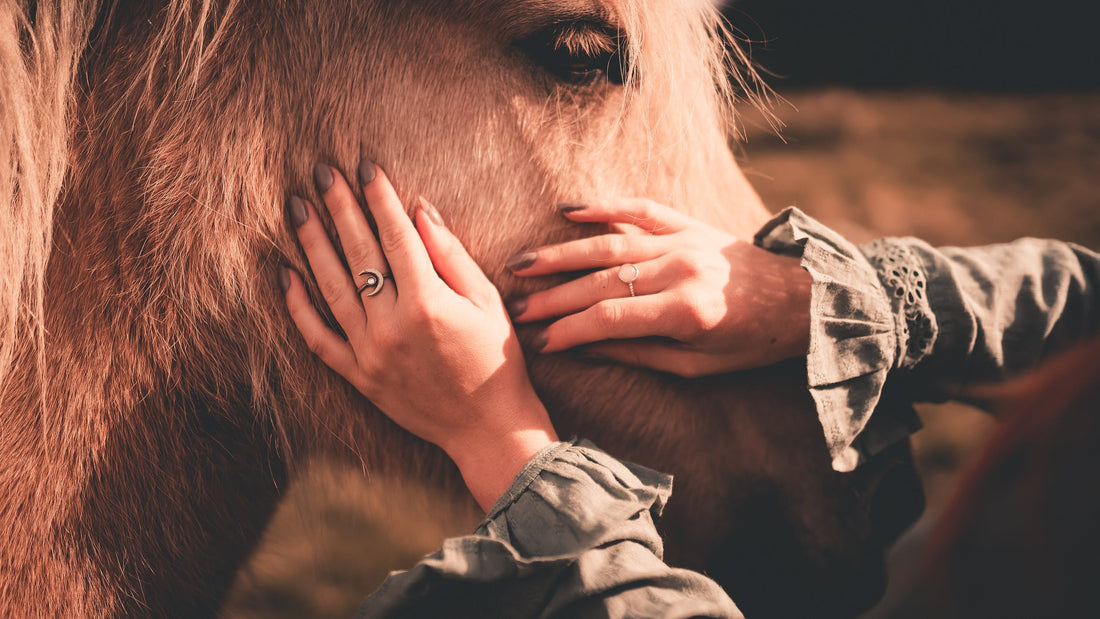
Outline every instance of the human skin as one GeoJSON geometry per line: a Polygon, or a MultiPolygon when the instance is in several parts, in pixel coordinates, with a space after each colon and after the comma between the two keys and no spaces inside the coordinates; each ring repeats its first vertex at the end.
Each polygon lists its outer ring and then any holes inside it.
{"type": "Polygon", "coordinates": [[[544,354],[586,345],[585,354],[692,378],[760,367],[808,353],[811,276],[800,267],[800,259],[777,255],[658,203],[642,199],[609,199],[559,204],[561,215],[576,223],[611,224],[613,233],[521,251],[508,260],[507,265],[517,276],[528,277],[598,269],[582,277],[507,303],[514,322],[525,323],[553,320],[536,339],[544,354]],[[635,264],[634,296],[619,276],[623,264],[635,264]]]}
{"type": "MultiPolygon", "coordinates": [[[[532,388],[516,336],[498,292],[446,226],[435,208],[422,199],[411,221],[384,173],[369,161],[362,162],[359,175],[367,205],[378,226],[377,239],[343,176],[324,164],[317,165],[318,184],[353,273],[369,268],[393,269],[376,296],[355,292],[364,275],[348,273],[311,204],[295,195],[288,203],[289,215],[323,296],[348,340],[331,331],[312,304],[300,275],[283,267],[280,274],[290,315],[312,351],[409,432],[441,447],[455,462],[479,505],[487,511],[531,457],[557,437],[545,408],[532,388]]],[[[807,353],[810,278],[796,259],[773,254],[649,200],[619,200],[561,204],[561,213],[576,222],[613,224],[615,233],[519,252],[507,264],[518,275],[527,277],[637,262],[636,298],[618,276],[617,265],[509,303],[508,309],[518,323],[560,317],[536,337],[536,347],[546,353],[588,344],[586,354],[691,377],[762,366],[807,353]]]]}
{"type": "Polygon", "coordinates": [[[311,203],[295,196],[288,201],[289,215],[323,296],[346,336],[346,341],[327,326],[311,302],[300,274],[281,266],[280,277],[289,313],[311,350],[406,430],[442,448],[457,465],[470,491],[486,512],[533,455],[558,438],[546,410],[530,383],[521,350],[499,294],[444,223],[435,208],[422,199],[411,220],[383,171],[366,159],[359,166],[360,184],[379,233],[376,239],[356,198],[339,172],[321,163],[315,172],[325,205],[335,224],[351,273],[344,267],[311,203]],[[371,267],[389,275],[375,296],[355,291],[366,277],[358,273],[371,267]]]}

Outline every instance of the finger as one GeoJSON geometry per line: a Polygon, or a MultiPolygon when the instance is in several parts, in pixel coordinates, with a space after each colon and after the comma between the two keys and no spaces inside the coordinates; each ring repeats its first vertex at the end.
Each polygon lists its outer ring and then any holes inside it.
{"type": "Polygon", "coordinates": [[[637,263],[655,258],[671,249],[672,245],[667,237],[631,234],[607,234],[523,251],[508,259],[506,266],[516,274],[524,277],[579,270],[585,270],[630,262],[637,263]]]}
{"type": "Polygon", "coordinates": [[[342,329],[351,338],[362,333],[366,324],[366,316],[352,280],[336,252],[312,205],[308,201],[293,195],[288,202],[291,221],[296,227],[297,236],[309,263],[310,269],[324,299],[342,329]]]}
{"type": "Polygon", "coordinates": [[[559,204],[558,209],[571,221],[590,223],[620,223],[633,225],[653,234],[668,234],[684,230],[699,224],[696,220],[669,207],[646,198],[615,198],[589,200],[559,204]]]}
{"type": "MultiPolygon", "coordinates": [[[[318,163],[314,169],[315,181],[335,225],[346,262],[351,271],[353,281],[357,288],[365,283],[366,276],[360,274],[367,269],[373,269],[385,274],[390,273],[382,250],[359,203],[344,178],[338,171],[323,163],[318,163]]],[[[363,304],[366,310],[371,305],[376,306],[380,296],[389,296],[392,300],[396,298],[394,286],[387,287],[383,284],[379,294],[374,296],[371,304],[363,304]]]]}
{"type": "Polygon", "coordinates": [[[416,215],[416,226],[434,268],[446,284],[457,293],[475,302],[481,308],[497,297],[495,288],[459,241],[445,225],[437,210],[425,198],[419,197],[420,206],[416,215]]]}
{"type": "Polygon", "coordinates": [[[590,358],[614,361],[622,364],[675,374],[687,378],[697,378],[711,373],[706,354],[685,350],[676,344],[643,340],[633,341],[607,342],[589,345],[585,350],[585,356],[590,358]]]}
{"type": "Polygon", "coordinates": [[[671,336],[668,327],[670,321],[665,319],[671,312],[674,302],[674,295],[666,294],[640,296],[602,301],[583,311],[566,316],[548,326],[542,336],[546,340],[540,351],[546,353],[560,351],[580,345],[614,339],[629,339],[654,336],[671,336]]]}
{"type": "MultiPolygon", "coordinates": [[[[524,300],[512,301],[508,306],[514,320],[519,323],[536,321],[578,312],[605,300],[630,297],[630,286],[620,278],[621,265],[593,273],[548,289],[531,294],[524,300]]],[[[666,289],[672,282],[670,270],[665,268],[666,260],[658,259],[635,265],[638,276],[632,281],[635,294],[639,296],[656,294],[666,289]]]]}
{"type": "Polygon", "coordinates": [[[349,380],[357,373],[357,363],[355,354],[351,346],[328,327],[310,301],[305,285],[297,273],[286,267],[280,266],[283,271],[280,275],[285,291],[285,301],[291,318],[310,350],[327,365],[349,380]]]}
{"type": "Polygon", "coordinates": [[[423,290],[428,281],[438,278],[421,239],[384,172],[370,160],[364,159],[359,164],[359,179],[369,208],[377,225],[381,247],[390,266],[395,281],[401,290],[423,290]]]}

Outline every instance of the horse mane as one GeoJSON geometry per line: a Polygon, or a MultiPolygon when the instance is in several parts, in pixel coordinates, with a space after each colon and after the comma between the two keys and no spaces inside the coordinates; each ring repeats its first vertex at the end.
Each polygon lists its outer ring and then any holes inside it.
{"type": "Polygon", "coordinates": [[[10,205],[0,225],[0,306],[0,390],[3,386],[21,340],[29,337],[40,369],[44,364],[44,300],[45,268],[53,241],[53,215],[66,175],[71,127],[70,114],[80,60],[94,21],[96,3],[66,0],[56,3],[30,3],[25,0],[0,5],[0,140],[4,145],[0,150],[0,199],[10,205]]]}

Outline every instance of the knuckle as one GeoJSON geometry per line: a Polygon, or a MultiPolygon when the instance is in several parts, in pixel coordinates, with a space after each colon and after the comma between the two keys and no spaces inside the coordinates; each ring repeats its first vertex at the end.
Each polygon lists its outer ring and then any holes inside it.
{"type": "Polygon", "coordinates": [[[385,370],[385,366],[375,354],[370,359],[360,362],[360,372],[366,384],[371,385],[378,385],[386,382],[385,370]]]}
{"type": "Polygon", "coordinates": [[[596,325],[600,328],[605,329],[609,329],[617,325],[622,319],[623,313],[619,305],[610,303],[602,303],[595,306],[594,318],[596,325]]]}
{"type": "Polygon", "coordinates": [[[661,218],[663,207],[660,203],[648,198],[640,198],[636,206],[637,215],[640,219],[653,222],[655,224],[661,218]]]}
{"type": "Polygon", "coordinates": [[[403,318],[410,327],[416,332],[435,333],[440,325],[446,321],[446,310],[440,309],[430,296],[410,290],[405,299],[406,303],[403,312],[403,318]]]}
{"type": "Polygon", "coordinates": [[[344,248],[345,257],[348,263],[353,269],[358,268],[364,265],[370,266],[374,259],[374,251],[372,245],[363,241],[350,244],[344,248]]]}
{"type": "Polygon", "coordinates": [[[691,250],[680,250],[674,253],[673,259],[679,270],[685,277],[693,278],[701,274],[703,269],[699,253],[691,250]]]}
{"type": "Polygon", "coordinates": [[[593,274],[592,276],[595,287],[598,291],[603,291],[608,289],[612,286],[614,282],[618,281],[617,273],[617,269],[604,269],[593,274]]]}
{"type": "Polygon", "coordinates": [[[325,244],[330,243],[329,238],[319,231],[310,229],[308,225],[303,225],[299,230],[299,243],[307,256],[312,255],[325,246],[325,244]]]}
{"type": "Polygon", "coordinates": [[[691,295],[686,298],[685,303],[681,310],[681,322],[688,327],[687,335],[696,336],[711,330],[715,325],[715,313],[706,299],[696,295],[691,295]]]}
{"type": "Polygon", "coordinates": [[[436,312],[429,306],[423,303],[417,303],[407,311],[407,318],[411,324],[421,329],[427,329],[433,326],[436,321],[436,312]]]}
{"type": "Polygon", "coordinates": [[[347,292],[343,282],[335,279],[326,278],[317,281],[317,285],[324,299],[330,307],[341,304],[346,300],[347,292]]]}
{"type": "Polygon", "coordinates": [[[380,243],[384,252],[398,251],[407,246],[409,240],[407,230],[403,227],[395,225],[391,225],[380,231],[380,243]]]}
{"type": "Polygon", "coordinates": [[[625,252],[625,243],[622,235],[604,235],[597,240],[594,247],[592,258],[600,260],[612,259],[625,252]]]}

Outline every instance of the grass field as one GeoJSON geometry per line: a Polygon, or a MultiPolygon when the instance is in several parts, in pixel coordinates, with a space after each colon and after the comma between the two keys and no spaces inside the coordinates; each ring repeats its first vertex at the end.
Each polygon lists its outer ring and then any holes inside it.
{"type": "MultiPolygon", "coordinates": [[[[1100,95],[985,96],[927,93],[870,94],[833,90],[788,95],[789,103],[776,111],[786,126],[780,139],[751,109],[744,112],[745,141],[739,156],[744,169],[771,209],[794,204],[858,241],[884,235],[916,235],[936,244],[975,244],[1005,241],[1022,236],[1052,236],[1100,248],[1100,95]]],[[[386,480],[365,480],[356,473],[319,463],[293,484],[261,547],[240,576],[223,612],[226,617],[347,617],[389,570],[410,566],[420,556],[435,549],[443,537],[469,531],[478,517],[466,506],[438,505],[416,488],[386,480]]],[[[932,514],[945,503],[959,470],[968,462],[993,424],[984,414],[956,405],[920,407],[926,427],[913,439],[932,514]]]]}

